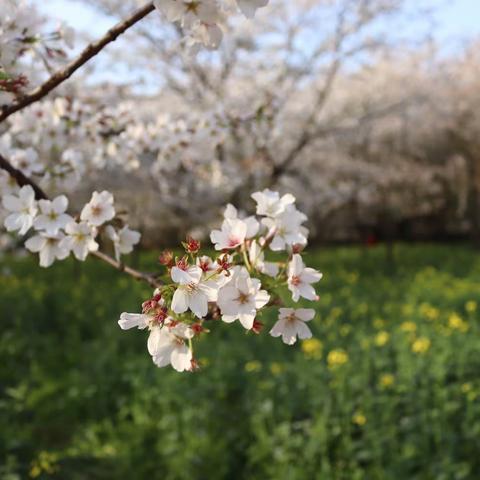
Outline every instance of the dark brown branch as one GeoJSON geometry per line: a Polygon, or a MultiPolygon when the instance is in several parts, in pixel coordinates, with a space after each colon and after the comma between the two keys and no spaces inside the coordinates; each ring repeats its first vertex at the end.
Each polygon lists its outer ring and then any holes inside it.
{"type": "Polygon", "coordinates": [[[70,77],[73,73],[81,67],[100,52],[105,46],[114,41],[123,33],[150,13],[155,9],[153,2],[149,2],[144,6],[137,10],[127,18],[114,26],[102,37],[98,40],[90,44],[80,53],[78,57],[63,68],[54,73],[47,81],[27,94],[19,98],[12,103],[1,108],[0,115],[0,123],[14,113],[43,98],[55,88],[70,77]]]}
{"type": "Polygon", "coordinates": [[[136,270],[132,268],[127,266],[120,262],[118,262],[113,258],[99,251],[96,252],[91,252],[91,256],[92,255],[103,261],[107,263],[116,269],[122,272],[126,273],[132,277],[140,281],[144,281],[154,288],[161,286],[161,282],[157,281],[155,277],[149,274],[142,272],[136,270]]]}
{"type": "MultiPolygon", "coordinates": [[[[138,271],[132,268],[127,266],[104,253],[98,251],[94,252],[91,252],[91,255],[107,263],[118,270],[126,273],[136,279],[147,283],[154,288],[161,286],[161,282],[157,281],[156,277],[146,273],[138,271]]],[[[20,187],[29,185],[34,189],[36,200],[47,199],[48,197],[44,191],[31,179],[23,174],[20,170],[16,169],[10,162],[1,155],[0,156],[0,169],[2,169],[9,173],[15,180],[20,187]]]]}

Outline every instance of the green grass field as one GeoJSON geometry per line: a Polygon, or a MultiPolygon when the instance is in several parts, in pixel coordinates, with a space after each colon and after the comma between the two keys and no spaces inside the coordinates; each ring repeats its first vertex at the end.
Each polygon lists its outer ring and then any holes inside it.
{"type": "MultiPolygon", "coordinates": [[[[327,248],[307,257],[305,261],[325,273],[317,289],[321,297],[312,329],[316,338],[289,348],[264,332],[261,336],[247,335],[239,324],[211,323],[212,333],[199,344],[203,370],[195,374],[179,374],[170,369],[156,369],[147,353],[145,332],[120,330],[116,322],[121,311],[138,311],[141,301],[150,295],[149,289],[92,260],[83,265],[68,260],[45,271],[37,267],[34,257],[0,260],[0,478],[115,479],[163,479],[167,480],[226,479],[290,480],[333,479],[480,479],[480,255],[466,246],[397,246],[394,265],[386,264],[384,248],[327,248]]],[[[147,270],[157,256],[145,253],[140,260],[147,270]]]]}

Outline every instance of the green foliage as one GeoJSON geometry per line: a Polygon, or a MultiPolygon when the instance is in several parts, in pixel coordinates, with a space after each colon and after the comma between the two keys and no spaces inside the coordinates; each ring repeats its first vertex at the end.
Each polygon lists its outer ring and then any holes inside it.
{"type": "MultiPolygon", "coordinates": [[[[121,311],[139,311],[140,303],[151,295],[150,289],[92,260],[82,264],[66,261],[44,271],[35,266],[36,258],[0,260],[0,478],[116,479],[120,478],[180,480],[211,479],[305,480],[318,479],[480,479],[480,256],[464,246],[397,246],[395,269],[385,263],[384,249],[337,248],[321,250],[305,260],[325,274],[317,289],[321,296],[317,315],[311,325],[316,338],[289,348],[266,333],[274,321],[270,314],[262,317],[267,329],[259,336],[244,333],[242,326],[211,322],[207,326],[213,331],[200,342],[199,359],[208,359],[200,373],[184,374],[154,367],[146,349],[146,332],[120,330],[116,323],[121,311]]],[[[153,253],[142,255],[141,262],[149,269],[157,256],[153,253]]]]}

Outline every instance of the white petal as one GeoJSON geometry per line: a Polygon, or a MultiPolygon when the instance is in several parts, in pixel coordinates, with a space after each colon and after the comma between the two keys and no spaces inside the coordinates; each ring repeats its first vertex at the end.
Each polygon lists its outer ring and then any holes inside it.
{"type": "Polygon", "coordinates": [[[39,254],[40,262],[39,261],[40,266],[46,268],[52,265],[55,259],[55,255],[54,248],[51,246],[47,244],[40,250],[39,254]]]}
{"type": "Polygon", "coordinates": [[[314,309],[310,309],[300,308],[302,309],[297,309],[295,312],[295,316],[305,322],[307,322],[313,319],[315,315],[315,311],[314,309]]]}
{"type": "Polygon", "coordinates": [[[265,290],[261,290],[256,294],[255,299],[255,306],[258,310],[259,309],[266,305],[270,299],[270,295],[265,290]]]}
{"type": "Polygon", "coordinates": [[[22,204],[18,197],[17,197],[13,195],[7,194],[2,197],[2,201],[4,208],[8,210],[8,211],[17,212],[21,210],[22,208],[22,204]]]}
{"type": "Polygon", "coordinates": [[[146,328],[149,318],[147,315],[141,314],[136,314],[123,312],[120,317],[118,323],[122,330],[125,330],[137,327],[140,329],[146,328]]]}
{"type": "Polygon", "coordinates": [[[299,338],[303,340],[308,339],[312,337],[312,333],[308,326],[303,322],[299,321],[296,322],[297,333],[299,338]]]}
{"type": "Polygon", "coordinates": [[[174,349],[171,355],[171,362],[172,366],[176,371],[181,372],[191,370],[192,353],[187,346],[183,345],[184,346],[179,346],[174,349]]]}
{"type": "Polygon", "coordinates": [[[189,296],[187,292],[181,288],[178,288],[175,292],[172,299],[172,303],[171,307],[174,312],[179,314],[187,311],[189,304],[189,296]]]}
{"type": "Polygon", "coordinates": [[[279,319],[274,325],[270,331],[270,335],[274,337],[278,337],[282,335],[285,328],[285,320],[283,319],[279,319]]]}
{"type": "Polygon", "coordinates": [[[298,286],[298,290],[301,296],[306,299],[311,300],[313,301],[317,299],[317,296],[315,290],[310,284],[305,284],[303,283],[298,286]]]}
{"type": "Polygon", "coordinates": [[[240,314],[239,316],[239,320],[243,327],[248,330],[252,329],[254,322],[255,318],[255,314],[240,314]]]}
{"type": "Polygon", "coordinates": [[[198,318],[202,318],[206,316],[208,312],[208,300],[206,295],[199,291],[190,295],[189,304],[191,310],[198,318]]]}
{"type": "Polygon", "coordinates": [[[65,212],[68,206],[68,200],[66,196],[65,195],[61,195],[57,197],[52,201],[52,205],[53,211],[59,214],[65,212]]]}
{"type": "Polygon", "coordinates": [[[46,241],[46,240],[43,236],[39,235],[35,235],[29,239],[25,242],[25,247],[30,251],[35,253],[41,251],[45,245],[46,241]]]}

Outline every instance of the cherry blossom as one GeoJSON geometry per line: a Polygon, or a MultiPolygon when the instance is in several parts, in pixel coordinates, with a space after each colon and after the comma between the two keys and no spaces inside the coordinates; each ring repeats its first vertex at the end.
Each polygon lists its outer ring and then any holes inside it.
{"type": "Polygon", "coordinates": [[[255,216],[251,216],[243,218],[239,218],[238,211],[232,204],[228,204],[224,212],[224,219],[235,220],[239,219],[246,223],[247,229],[245,237],[248,239],[255,237],[259,231],[260,225],[258,221],[255,216]]]}
{"type": "Polygon", "coordinates": [[[40,266],[46,268],[52,265],[56,259],[61,260],[67,258],[70,252],[61,242],[64,238],[64,234],[60,232],[54,235],[41,232],[40,233],[30,238],[26,241],[25,246],[28,250],[35,253],[39,253],[40,262],[40,266]]]}
{"type": "Polygon", "coordinates": [[[19,189],[18,186],[13,178],[6,172],[2,170],[0,170],[0,191],[2,195],[10,194],[14,194],[18,193],[19,189]]]}
{"type": "Polygon", "coordinates": [[[285,211],[288,205],[292,205],[295,201],[295,197],[290,194],[285,194],[284,196],[280,197],[279,193],[266,189],[261,192],[252,193],[251,197],[257,202],[257,207],[256,211],[257,215],[266,216],[274,218],[276,217],[285,211]]]}
{"type": "Polygon", "coordinates": [[[213,279],[203,279],[201,267],[193,266],[187,270],[183,270],[177,267],[173,267],[171,272],[172,280],[180,284],[173,295],[171,308],[176,314],[181,314],[190,309],[198,318],[202,318],[206,316],[208,311],[208,301],[217,301],[217,285],[213,279]]]}
{"type": "Polygon", "coordinates": [[[10,194],[4,195],[2,198],[2,202],[5,209],[11,213],[6,217],[4,224],[8,232],[18,231],[19,235],[24,235],[32,227],[34,218],[36,215],[38,210],[35,198],[35,193],[32,187],[28,185],[26,185],[19,190],[18,195],[10,194]]]}
{"type": "Polygon", "coordinates": [[[106,191],[99,193],[95,191],[92,195],[90,202],[85,205],[81,212],[80,219],[87,222],[91,225],[97,227],[114,218],[115,214],[115,210],[113,205],[114,201],[113,196],[110,192],[106,191]]]}
{"type": "Polygon", "coordinates": [[[98,250],[99,246],[95,239],[97,233],[96,228],[89,225],[85,222],[75,223],[77,222],[68,223],[65,228],[66,235],[62,242],[61,246],[69,251],[72,251],[74,255],[78,260],[83,261],[87,258],[88,254],[98,250]]]}
{"type": "Polygon", "coordinates": [[[118,324],[122,330],[126,330],[137,327],[139,329],[144,329],[148,327],[151,320],[151,316],[146,314],[141,314],[129,313],[123,312],[120,317],[118,324]]]}
{"type": "Polygon", "coordinates": [[[288,345],[293,345],[296,341],[297,337],[303,340],[313,337],[309,327],[304,323],[313,319],[315,315],[315,310],[311,309],[305,309],[279,308],[279,319],[270,331],[270,335],[274,337],[282,337],[283,342],[288,345]]]}
{"type": "Polygon", "coordinates": [[[247,231],[248,227],[245,221],[237,219],[232,219],[226,218],[222,224],[221,230],[213,230],[211,233],[210,238],[215,247],[216,250],[222,250],[233,249],[243,244],[246,238],[247,231]]]}
{"type": "Polygon", "coordinates": [[[40,212],[34,220],[33,225],[36,230],[45,230],[46,233],[54,235],[57,234],[60,229],[64,229],[68,223],[69,223],[73,220],[71,216],[65,213],[68,207],[68,198],[64,195],[60,195],[52,201],[48,200],[39,200],[38,204],[40,212]]]}
{"type": "Polygon", "coordinates": [[[116,260],[119,261],[122,254],[128,254],[132,252],[135,245],[139,243],[141,236],[139,232],[129,229],[128,225],[123,226],[119,231],[115,230],[110,224],[106,229],[106,233],[112,241],[114,246],[116,260]]]}
{"type": "Polygon", "coordinates": [[[306,245],[307,241],[308,230],[307,230],[301,225],[307,218],[303,213],[298,211],[293,205],[287,205],[283,211],[274,218],[263,218],[262,223],[269,229],[269,236],[273,237],[270,244],[271,251],[280,251],[285,250],[287,246],[300,245],[306,245]]]}
{"type": "Polygon", "coordinates": [[[257,310],[265,306],[271,298],[266,290],[261,290],[261,284],[260,280],[250,277],[247,270],[242,267],[237,270],[229,283],[220,289],[217,302],[222,314],[222,320],[227,323],[231,323],[238,319],[243,326],[248,330],[252,329],[257,312],[257,310]]]}
{"type": "Polygon", "coordinates": [[[27,148],[26,150],[22,150],[18,149],[11,152],[10,157],[12,164],[17,168],[22,171],[23,174],[29,176],[34,173],[38,173],[42,171],[44,167],[39,161],[38,155],[36,151],[32,148],[27,148]]]}
{"type": "Polygon", "coordinates": [[[294,254],[288,268],[288,287],[292,294],[292,298],[296,303],[302,297],[312,301],[317,300],[317,294],[311,284],[318,282],[322,278],[322,274],[312,268],[305,267],[304,263],[300,254],[294,254]]]}
{"type": "Polygon", "coordinates": [[[159,367],[163,367],[171,364],[174,369],[179,372],[190,371],[192,367],[193,354],[185,340],[190,340],[194,335],[193,330],[184,323],[171,322],[171,327],[168,323],[162,327],[156,326],[152,328],[148,341],[148,350],[155,364],[159,367]]]}

